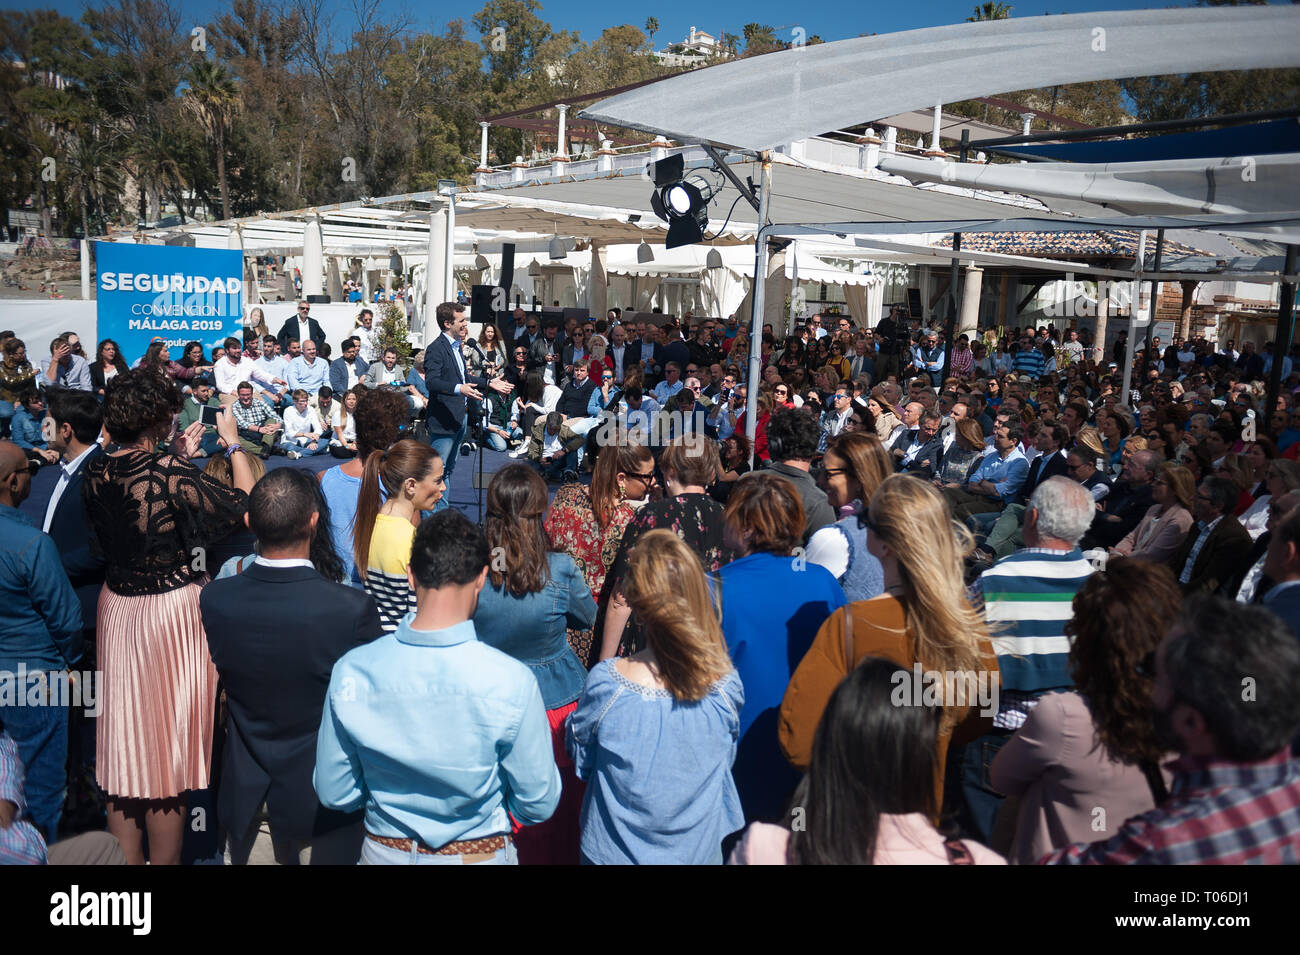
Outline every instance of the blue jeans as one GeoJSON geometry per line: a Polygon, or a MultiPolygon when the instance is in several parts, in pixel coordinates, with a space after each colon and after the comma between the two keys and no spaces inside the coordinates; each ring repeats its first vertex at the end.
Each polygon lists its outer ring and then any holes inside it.
{"type": "Polygon", "coordinates": [[[0,400],[0,437],[8,437],[10,433],[10,422],[16,411],[16,407],[14,403],[6,401],[0,400]]]}
{"type": "Polygon", "coordinates": [[[430,445],[442,458],[446,488],[442,497],[434,508],[434,513],[449,508],[448,499],[451,487],[451,480],[459,454],[460,448],[464,441],[467,431],[466,423],[462,422],[459,429],[454,435],[442,434],[430,434],[430,445]]]}
{"type": "Polygon", "coordinates": [[[292,439],[288,439],[281,442],[280,447],[287,451],[298,451],[303,457],[329,453],[329,442],[327,438],[323,436],[315,440],[317,444],[317,449],[313,451],[304,445],[300,445],[292,439]]]}
{"type": "MultiPolygon", "coordinates": [[[[15,741],[25,772],[26,817],[46,836],[47,843],[56,842],[67,788],[68,714],[66,700],[54,700],[65,705],[49,705],[48,684],[40,705],[0,705],[0,719],[6,731],[15,741]]],[[[28,672],[28,686],[16,686],[24,703],[29,703],[27,696],[31,681],[45,678],[28,672]]],[[[11,682],[17,678],[9,675],[11,682]]]]}
{"type": "Polygon", "coordinates": [[[997,754],[1014,735],[1010,730],[995,730],[961,747],[956,747],[949,762],[950,773],[955,762],[959,768],[956,792],[950,794],[959,800],[957,817],[961,830],[986,844],[992,835],[999,811],[1005,796],[993,789],[990,780],[990,767],[997,754]]]}

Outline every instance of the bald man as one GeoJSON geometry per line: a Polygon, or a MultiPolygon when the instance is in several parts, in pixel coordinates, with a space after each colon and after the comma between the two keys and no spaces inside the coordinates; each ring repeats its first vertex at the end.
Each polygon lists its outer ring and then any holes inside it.
{"type": "MultiPolygon", "coordinates": [[[[30,495],[31,481],[28,460],[22,449],[10,441],[0,441],[0,690],[0,723],[17,745],[20,759],[26,768],[26,809],[24,814],[45,836],[47,843],[57,839],[67,780],[68,699],[48,695],[52,684],[57,686],[64,681],[52,678],[75,665],[82,656],[82,608],[64,570],[55,543],[17,508],[30,495]]],[[[0,804],[0,814],[8,812],[0,804]]]]}

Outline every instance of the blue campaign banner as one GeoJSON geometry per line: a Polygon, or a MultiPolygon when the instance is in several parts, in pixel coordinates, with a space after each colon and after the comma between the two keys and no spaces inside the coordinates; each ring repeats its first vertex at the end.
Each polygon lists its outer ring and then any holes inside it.
{"type": "Polygon", "coordinates": [[[207,355],[228,336],[242,337],[242,253],[238,250],[96,242],[98,338],[115,340],[129,365],[144,354],[150,342],[159,339],[168,343],[172,360],[179,360],[185,343],[200,340],[207,355]]]}

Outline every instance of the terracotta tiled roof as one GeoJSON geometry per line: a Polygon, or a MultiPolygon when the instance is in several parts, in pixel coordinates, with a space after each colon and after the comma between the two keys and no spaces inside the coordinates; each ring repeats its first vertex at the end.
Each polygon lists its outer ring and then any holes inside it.
{"type": "MultiPolygon", "coordinates": [[[[1024,231],[963,233],[962,248],[971,251],[1042,257],[1103,257],[1132,258],[1136,255],[1139,233],[1132,230],[1110,231],[1024,231]]],[[[1165,256],[1207,254],[1177,242],[1165,240],[1164,251],[1165,256]]],[[[939,242],[940,247],[951,248],[951,236],[939,242]]],[[[1154,237],[1148,237],[1148,256],[1154,251],[1154,237]]]]}

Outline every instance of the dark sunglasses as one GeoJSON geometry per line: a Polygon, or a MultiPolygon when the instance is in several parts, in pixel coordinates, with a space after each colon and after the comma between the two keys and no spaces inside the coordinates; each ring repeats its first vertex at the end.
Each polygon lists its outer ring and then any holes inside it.
{"type": "Polygon", "coordinates": [[[629,478],[635,478],[647,484],[655,482],[655,475],[653,469],[651,472],[646,473],[630,472],[626,472],[626,476],[629,478]]]}

